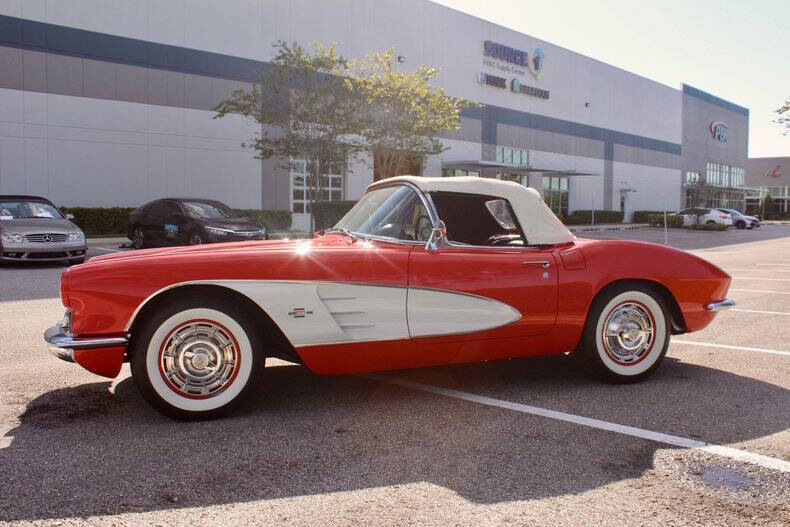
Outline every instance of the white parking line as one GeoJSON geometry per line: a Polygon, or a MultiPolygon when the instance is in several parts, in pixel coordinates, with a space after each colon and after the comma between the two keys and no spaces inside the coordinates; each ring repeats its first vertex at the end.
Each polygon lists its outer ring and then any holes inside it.
{"type": "Polygon", "coordinates": [[[436,386],[423,384],[382,375],[370,374],[365,377],[425,392],[519,412],[553,419],[671,445],[677,447],[699,450],[783,472],[790,472],[790,462],[780,459],[741,450],[700,441],[606,421],[493,398],[468,393],[436,386]]]}
{"type": "Polygon", "coordinates": [[[775,281],[790,281],[790,278],[777,278],[755,277],[750,277],[735,276],[731,277],[734,279],[749,280],[754,280],[775,281]]]}
{"type": "Polygon", "coordinates": [[[790,270],[790,264],[786,263],[758,263],[754,264],[757,266],[761,266],[774,267],[774,266],[779,267],[786,267],[790,270]]]}
{"type": "Polygon", "coordinates": [[[732,271],[737,272],[744,271],[749,272],[753,271],[760,272],[790,272],[790,269],[783,269],[769,268],[765,269],[743,268],[723,268],[723,270],[728,272],[732,271]]]}
{"type": "Polygon", "coordinates": [[[728,310],[728,311],[763,314],[776,315],[790,315],[790,312],[781,312],[773,311],[759,310],[755,310],[736,308],[732,308],[728,310]]]}
{"type": "Polygon", "coordinates": [[[696,346],[708,347],[746,351],[758,352],[779,355],[790,356],[790,352],[763,348],[738,346],[734,345],[701,342],[672,339],[671,343],[696,346]]]}
{"type": "Polygon", "coordinates": [[[115,249],[100,247],[92,247],[93,249],[105,251],[110,252],[120,252],[123,250],[121,249],[115,249]]]}
{"type": "Polygon", "coordinates": [[[767,294],[771,294],[790,295],[790,292],[767,290],[740,289],[731,288],[729,291],[745,292],[762,293],[767,294]]]}

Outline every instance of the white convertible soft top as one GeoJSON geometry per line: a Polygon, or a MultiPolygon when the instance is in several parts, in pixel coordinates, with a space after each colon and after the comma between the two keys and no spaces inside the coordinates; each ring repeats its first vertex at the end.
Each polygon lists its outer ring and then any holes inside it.
{"type": "Polygon", "coordinates": [[[398,182],[407,182],[413,184],[425,193],[440,191],[486,195],[507,199],[514,211],[527,239],[527,243],[531,245],[558,244],[572,241],[575,237],[555,215],[545,203],[538,192],[534,189],[525,187],[517,183],[490,178],[469,176],[455,177],[433,177],[399,176],[379,181],[368,186],[367,191],[382,186],[398,182]]]}

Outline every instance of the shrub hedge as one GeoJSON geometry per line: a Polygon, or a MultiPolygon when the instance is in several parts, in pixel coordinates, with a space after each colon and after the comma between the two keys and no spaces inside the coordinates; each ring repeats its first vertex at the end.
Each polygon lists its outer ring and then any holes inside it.
{"type": "MultiPolygon", "coordinates": [[[[663,217],[664,211],[652,210],[639,210],[634,212],[632,218],[632,223],[649,223],[648,215],[659,214],[663,217]]],[[[667,212],[668,216],[671,213],[667,212]]]]}
{"type": "MultiPolygon", "coordinates": [[[[84,231],[86,235],[126,235],[128,231],[128,214],[135,209],[131,207],[112,207],[108,208],[90,207],[59,207],[64,214],[74,214],[73,222],[84,231]]],[[[270,230],[285,230],[291,228],[292,216],[291,211],[283,210],[233,209],[240,216],[247,217],[263,223],[270,230]]]]}
{"type": "Polygon", "coordinates": [[[128,227],[128,215],[135,208],[126,207],[96,208],[92,207],[59,207],[64,214],[74,214],[73,222],[84,231],[86,235],[111,235],[126,234],[128,227]]]}
{"type": "Polygon", "coordinates": [[[344,201],[328,201],[316,202],[313,207],[313,213],[316,231],[334,226],[358,201],[346,200],[344,201]]]}
{"type": "Polygon", "coordinates": [[[694,230],[715,231],[723,231],[727,230],[727,226],[723,224],[715,223],[705,223],[701,224],[693,224],[689,227],[694,230]]]}
{"type": "MultiPolygon", "coordinates": [[[[599,224],[610,223],[622,223],[623,219],[623,211],[599,210],[595,210],[595,223],[599,224]]],[[[592,210],[574,210],[565,220],[565,225],[577,225],[590,224],[592,221],[592,210]]]]}
{"type": "Polygon", "coordinates": [[[242,217],[246,217],[263,224],[269,230],[287,230],[291,228],[292,222],[292,212],[288,210],[271,210],[249,209],[233,209],[235,213],[242,217]]]}
{"type": "MultiPolygon", "coordinates": [[[[664,213],[663,212],[659,213],[648,214],[647,221],[651,226],[660,227],[664,227],[664,213]]],[[[666,218],[667,222],[667,227],[672,228],[680,228],[683,224],[683,217],[676,214],[667,214],[666,218]]]]}

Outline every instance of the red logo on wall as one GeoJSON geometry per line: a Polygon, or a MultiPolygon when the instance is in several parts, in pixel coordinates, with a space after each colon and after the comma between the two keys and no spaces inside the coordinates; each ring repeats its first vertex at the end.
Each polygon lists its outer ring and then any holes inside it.
{"type": "Polygon", "coordinates": [[[781,177],[782,173],[782,165],[778,165],[774,168],[766,172],[766,176],[772,178],[777,178],[781,177]]]}

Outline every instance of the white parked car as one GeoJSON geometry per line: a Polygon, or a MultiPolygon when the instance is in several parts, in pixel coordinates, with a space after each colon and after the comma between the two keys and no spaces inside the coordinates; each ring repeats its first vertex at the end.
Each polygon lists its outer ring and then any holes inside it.
{"type": "Polygon", "coordinates": [[[731,214],[716,209],[704,208],[688,208],[681,211],[677,214],[683,217],[683,226],[690,226],[697,223],[702,224],[711,224],[716,223],[732,227],[733,222],[731,214]]]}

